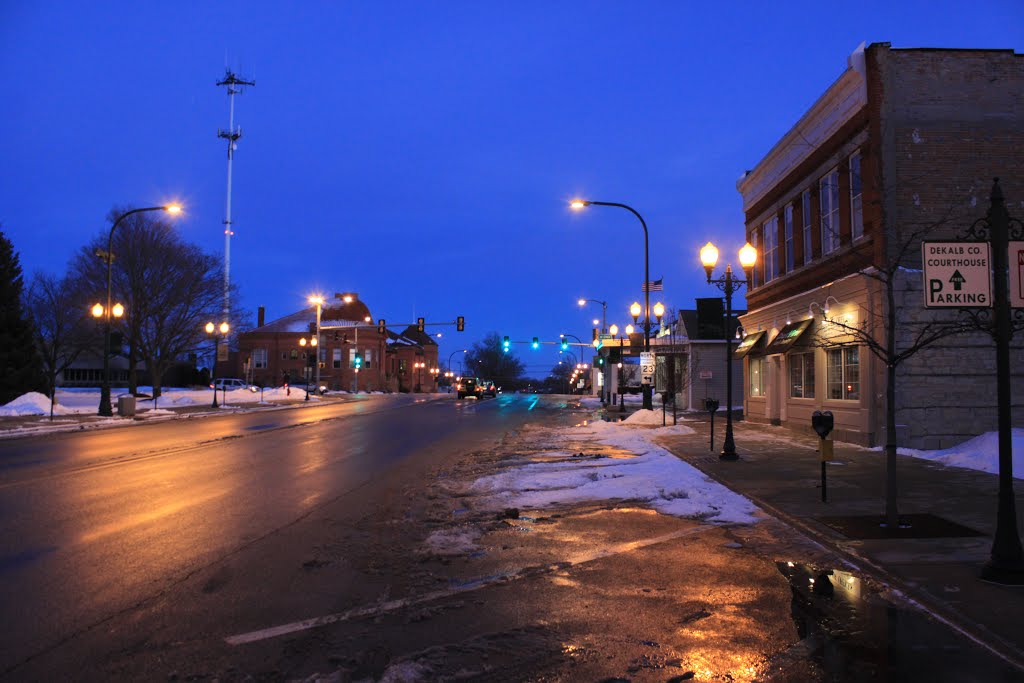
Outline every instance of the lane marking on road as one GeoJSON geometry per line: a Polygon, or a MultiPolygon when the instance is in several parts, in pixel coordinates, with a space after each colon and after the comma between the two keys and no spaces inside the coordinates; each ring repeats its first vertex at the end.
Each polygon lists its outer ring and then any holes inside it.
{"type": "Polygon", "coordinates": [[[588,552],[576,554],[569,560],[545,565],[526,567],[496,575],[463,581],[453,587],[407,598],[382,602],[371,605],[246,633],[229,636],[224,639],[228,644],[236,646],[260,641],[354,619],[373,617],[405,608],[525,578],[533,578],[587,563],[715,529],[727,528],[733,525],[701,525],[690,528],[646,539],[615,544],[588,552]]]}

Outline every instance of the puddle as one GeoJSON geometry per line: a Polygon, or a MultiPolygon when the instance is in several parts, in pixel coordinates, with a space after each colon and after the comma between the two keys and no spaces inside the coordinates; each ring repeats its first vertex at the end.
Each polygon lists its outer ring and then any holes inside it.
{"type": "Polygon", "coordinates": [[[1020,671],[920,611],[893,604],[881,595],[882,588],[871,581],[846,571],[790,562],[777,562],[777,567],[790,583],[792,592],[791,615],[801,640],[792,650],[802,652],[822,670],[825,680],[834,681],[938,680],[983,681],[1019,680],[1020,671]]]}

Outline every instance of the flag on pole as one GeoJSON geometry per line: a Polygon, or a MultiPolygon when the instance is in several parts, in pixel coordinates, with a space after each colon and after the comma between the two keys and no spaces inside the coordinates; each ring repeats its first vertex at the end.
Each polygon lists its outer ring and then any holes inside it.
{"type": "Polygon", "coordinates": [[[652,281],[647,282],[641,290],[645,292],[650,292],[663,291],[663,278],[652,281]]]}

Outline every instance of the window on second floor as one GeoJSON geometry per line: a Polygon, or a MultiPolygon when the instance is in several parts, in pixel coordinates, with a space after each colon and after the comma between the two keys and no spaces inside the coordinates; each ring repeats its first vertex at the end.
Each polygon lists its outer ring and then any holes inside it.
{"type": "Polygon", "coordinates": [[[784,248],[785,272],[788,273],[792,271],[794,267],[794,224],[794,208],[792,204],[788,204],[784,209],[784,248]]]}
{"type": "Polygon", "coordinates": [[[819,186],[820,219],[821,231],[821,248],[822,254],[831,253],[839,247],[839,188],[838,183],[839,179],[838,168],[832,170],[820,179],[819,186]]]}
{"type": "Polygon", "coordinates": [[[812,233],[811,196],[810,190],[805,190],[802,194],[802,216],[803,248],[803,262],[805,265],[811,262],[813,256],[812,233]]]}
{"type": "Polygon", "coordinates": [[[849,160],[850,183],[851,223],[851,237],[855,240],[863,236],[864,230],[863,220],[862,191],[861,158],[860,151],[853,153],[849,160]]]}
{"type": "Polygon", "coordinates": [[[253,365],[254,369],[266,369],[267,367],[268,356],[266,348],[257,348],[253,350],[253,365]]]}
{"type": "Polygon", "coordinates": [[[762,225],[764,245],[763,251],[764,255],[764,282],[767,283],[779,276],[779,271],[778,218],[774,216],[767,221],[762,225]]]}
{"type": "Polygon", "coordinates": [[[332,351],[332,365],[334,369],[340,369],[342,366],[342,348],[333,348],[332,351]]]}

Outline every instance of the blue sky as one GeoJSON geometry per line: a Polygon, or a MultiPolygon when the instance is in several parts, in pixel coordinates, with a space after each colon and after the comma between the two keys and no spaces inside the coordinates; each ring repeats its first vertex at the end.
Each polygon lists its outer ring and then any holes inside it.
{"type": "MultiPolygon", "coordinates": [[[[1024,4],[1017,1],[816,3],[568,2],[63,2],[7,1],[0,3],[0,159],[0,224],[21,255],[24,270],[62,272],[73,252],[101,231],[111,206],[144,206],[176,199],[188,207],[178,226],[185,238],[222,255],[226,183],[225,147],[215,134],[228,123],[228,96],[215,85],[228,66],[257,84],[236,99],[236,124],[243,128],[234,166],[232,272],[247,310],[265,305],[269,320],[293,312],[314,292],[357,291],[375,315],[392,322],[468,320],[465,333],[441,326],[441,359],[492,331],[518,339],[556,340],[562,331],[587,339],[600,306],[577,307],[579,296],[609,301],[608,321],[623,325],[643,279],[642,229],[628,211],[595,207],[577,215],[566,207],[572,196],[630,204],[643,215],[650,229],[651,278],[665,277],[664,303],[675,308],[692,307],[694,298],[719,293],[705,283],[696,252],[710,238],[727,259],[743,244],[743,214],[735,184],[839,75],[859,42],[891,42],[894,47],[976,47],[1024,49],[1024,4]]],[[[558,358],[553,346],[536,353],[517,346],[532,375],[541,376],[558,358]]]]}

